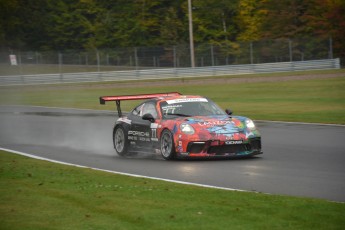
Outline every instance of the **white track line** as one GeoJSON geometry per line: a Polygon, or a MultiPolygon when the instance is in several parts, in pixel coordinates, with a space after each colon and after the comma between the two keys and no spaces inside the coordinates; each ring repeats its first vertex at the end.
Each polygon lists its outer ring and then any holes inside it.
{"type": "MultiPolygon", "coordinates": [[[[208,188],[218,189],[231,191],[248,192],[254,192],[256,191],[243,190],[223,187],[200,184],[182,181],[153,177],[146,176],[135,174],[125,173],[121,172],[102,169],[73,164],[61,161],[54,160],[47,158],[41,157],[26,153],[18,151],[0,147],[0,151],[1,150],[13,153],[32,158],[60,164],[78,167],[83,168],[88,168],[94,170],[100,171],[133,177],[151,179],[180,184],[189,185],[208,188]]],[[[345,125],[330,124],[314,123],[293,122],[273,121],[255,120],[258,122],[277,123],[286,124],[309,125],[317,125],[334,126],[345,127],[345,125]]],[[[81,109],[73,108],[50,107],[38,106],[15,105],[11,106],[26,107],[46,108],[49,109],[67,109],[85,111],[110,112],[112,111],[104,110],[81,109]]],[[[268,192],[263,194],[269,194],[268,192]]]]}
{"type": "Polygon", "coordinates": [[[222,187],[207,185],[201,184],[182,181],[167,179],[155,177],[145,176],[136,174],[126,173],[116,171],[101,169],[99,168],[89,167],[81,165],[69,163],[61,161],[53,160],[48,158],[40,157],[35,155],[22,152],[10,149],[0,147],[0,150],[20,155],[35,159],[42,160],[50,162],[55,163],[71,166],[82,168],[86,168],[94,170],[106,172],[121,175],[129,176],[133,177],[149,179],[162,181],[175,183],[180,184],[189,185],[208,188],[218,189],[231,191],[248,192],[256,192],[254,191],[250,191],[237,189],[222,187]]]}

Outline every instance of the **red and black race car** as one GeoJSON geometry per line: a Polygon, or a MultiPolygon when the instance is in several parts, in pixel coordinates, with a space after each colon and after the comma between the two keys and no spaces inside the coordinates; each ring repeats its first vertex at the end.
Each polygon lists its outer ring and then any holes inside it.
{"type": "Polygon", "coordinates": [[[148,151],[159,150],[164,159],[168,160],[176,158],[186,157],[190,158],[225,157],[246,157],[261,154],[261,136],[251,119],[240,116],[233,116],[229,110],[224,111],[217,106],[213,101],[206,97],[191,95],[182,95],[176,92],[169,93],[143,94],[137,95],[115,96],[104,96],[100,97],[100,103],[104,104],[109,101],[115,101],[116,103],[119,117],[116,122],[113,131],[113,141],[116,152],[121,156],[125,156],[137,151],[148,150],[148,151]],[[120,102],[124,100],[143,100],[148,99],[136,107],[126,116],[123,116],[121,111],[120,102]]]}

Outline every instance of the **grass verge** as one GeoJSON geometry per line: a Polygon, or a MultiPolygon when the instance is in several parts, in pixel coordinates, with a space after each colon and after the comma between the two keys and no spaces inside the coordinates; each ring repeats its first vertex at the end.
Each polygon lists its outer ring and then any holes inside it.
{"type": "Polygon", "coordinates": [[[0,151],[0,223],[1,229],[146,229],[293,229],[342,229],[345,225],[345,204],[315,199],[270,195],[256,193],[229,191],[189,186],[141,178],[136,178],[87,169],[61,165],[50,163],[0,151]]]}
{"type": "MultiPolygon", "coordinates": [[[[114,103],[104,106],[99,105],[98,98],[102,95],[120,95],[144,93],[178,91],[184,94],[197,94],[207,96],[211,98],[223,108],[231,108],[237,114],[250,117],[251,119],[263,120],[293,121],[319,123],[328,123],[345,124],[345,71],[339,70],[335,73],[344,73],[343,77],[331,78],[313,79],[293,81],[280,81],[278,80],[266,82],[226,83],[217,83],[193,85],[186,83],[182,83],[178,80],[178,85],[174,84],[170,84],[155,86],[146,86],[130,87],[120,83],[69,85],[49,86],[5,87],[0,87],[1,96],[0,99],[0,104],[14,104],[81,108],[111,110],[115,108],[114,103]]],[[[122,109],[128,111],[138,102],[136,101],[122,102],[122,109]]],[[[270,74],[271,77],[287,76],[287,73],[270,74]]],[[[305,76],[312,73],[304,72],[305,76]]],[[[303,72],[298,74],[303,76],[303,72]]],[[[323,71],[319,73],[327,73],[323,71]]]]}

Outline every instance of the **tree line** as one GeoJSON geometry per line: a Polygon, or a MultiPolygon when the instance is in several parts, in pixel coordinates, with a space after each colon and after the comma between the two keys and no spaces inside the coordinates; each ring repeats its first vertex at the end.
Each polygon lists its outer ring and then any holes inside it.
{"type": "MultiPolygon", "coordinates": [[[[24,0],[0,0],[0,49],[4,51],[12,50],[56,50],[79,49],[94,49],[118,47],[153,46],[188,44],[189,40],[188,23],[188,0],[182,0],[24,0]]],[[[200,0],[192,0],[194,39],[196,44],[207,43],[223,45],[235,41],[255,41],[267,39],[320,37],[321,38],[332,38],[335,57],[345,57],[345,8],[345,0],[200,0]]]]}

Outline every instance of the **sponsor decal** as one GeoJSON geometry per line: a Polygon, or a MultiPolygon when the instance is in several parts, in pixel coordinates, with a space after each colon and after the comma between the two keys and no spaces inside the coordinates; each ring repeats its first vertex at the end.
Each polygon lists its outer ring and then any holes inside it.
{"type": "Polygon", "coordinates": [[[233,124],[233,122],[231,121],[225,121],[219,120],[217,121],[213,121],[199,122],[197,123],[201,126],[220,126],[229,124],[233,124]]]}
{"type": "Polygon", "coordinates": [[[233,140],[229,141],[226,141],[225,144],[228,145],[232,145],[241,144],[244,142],[241,140],[233,140]]]}
{"type": "Polygon", "coordinates": [[[158,124],[156,123],[151,123],[150,126],[150,128],[157,128],[158,126],[158,124]]]}
{"type": "Polygon", "coordinates": [[[116,121],[119,122],[123,122],[129,124],[131,124],[131,120],[130,120],[126,118],[120,118],[116,121]]]}
{"type": "Polygon", "coordinates": [[[209,101],[205,98],[183,98],[181,99],[167,100],[166,102],[169,104],[183,103],[190,102],[207,102],[209,101]]]}
{"type": "Polygon", "coordinates": [[[177,105],[171,105],[163,106],[162,109],[165,110],[179,108],[183,106],[179,104],[177,105]]]}
{"type": "Polygon", "coordinates": [[[150,138],[140,137],[139,136],[139,140],[142,141],[150,142],[150,138]]]}
{"type": "Polygon", "coordinates": [[[136,136],[143,137],[149,137],[149,135],[150,137],[149,132],[134,131],[130,131],[132,130],[128,131],[128,135],[136,136]]]}

